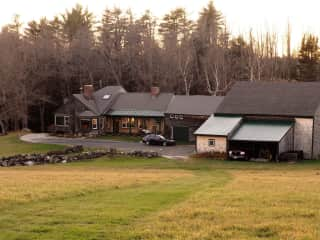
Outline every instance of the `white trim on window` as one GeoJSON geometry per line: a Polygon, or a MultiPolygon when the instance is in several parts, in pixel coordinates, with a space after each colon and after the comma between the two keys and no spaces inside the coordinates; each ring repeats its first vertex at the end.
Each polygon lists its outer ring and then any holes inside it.
{"type": "Polygon", "coordinates": [[[216,144],[216,140],[214,139],[208,139],[208,146],[211,147],[215,147],[216,144]]]}
{"type": "Polygon", "coordinates": [[[97,118],[93,118],[91,121],[92,128],[93,130],[97,130],[98,128],[98,119],[97,118]]]}
{"type": "Polygon", "coordinates": [[[68,115],[55,115],[55,126],[66,127],[68,127],[70,124],[70,116],[68,115]],[[59,118],[63,118],[63,123],[64,121],[63,125],[59,124],[57,124],[57,117],[59,118]]]}
{"type": "Polygon", "coordinates": [[[135,118],[133,117],[130,117],[126,118],[122,118],[121,121],[121,127],[124,129],[132,128],[136,128],[137,122],[135,118]]]}
{"type": "Polygon", "coordinates": [[[100,118],[100,128],[102,131],[105,127],[105,118],[100,118]]]}

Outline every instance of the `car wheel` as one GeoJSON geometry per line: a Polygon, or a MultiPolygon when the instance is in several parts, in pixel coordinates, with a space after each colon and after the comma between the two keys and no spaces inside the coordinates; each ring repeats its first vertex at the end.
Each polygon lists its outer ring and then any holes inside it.
{"type": "Polygon", "coordinates": [[[167,143],[165,142],[162,143],[163,146],[167,146],[167,143]]]}
{"type": "Polygon", "coordinates": [[[150,142],[148,141],[145,143],[148,145],[150,145],[150,142]]]}

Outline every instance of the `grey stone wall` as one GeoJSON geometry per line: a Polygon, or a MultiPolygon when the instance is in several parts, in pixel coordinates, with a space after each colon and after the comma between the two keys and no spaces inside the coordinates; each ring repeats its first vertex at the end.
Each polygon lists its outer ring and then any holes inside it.
{"type": "Polygon", "coordinates": [[[294,139],[294,150],[299,151],[303,150],[304,154],[304,158],[308,159],[312,158],[312,145],[313,125],[313,119],[311,118],[295,118],[294,139]]]}

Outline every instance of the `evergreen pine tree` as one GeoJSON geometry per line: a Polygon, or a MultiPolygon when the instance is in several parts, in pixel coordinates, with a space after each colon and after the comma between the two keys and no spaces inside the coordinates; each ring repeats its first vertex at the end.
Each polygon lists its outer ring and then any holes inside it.
{"type": "Polygon", "coordinates": [[[298,73],[297,73],[299,81],[317,81],[318,79],[319,67],[319,52],[318,39],[317,37],[310,34],[308,35],[305,34],[303,37],[300,50],[299,49],[298,65],[298,69],[297,67],[298,73]]]}

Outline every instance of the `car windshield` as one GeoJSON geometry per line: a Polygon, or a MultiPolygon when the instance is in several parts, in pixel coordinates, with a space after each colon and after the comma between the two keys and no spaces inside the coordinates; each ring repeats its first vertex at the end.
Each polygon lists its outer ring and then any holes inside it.
{"type": "Polygon", "coordinates": [[[158,135],[159,138],[163,140],[165,140],[165,137],[161,136],[163,135],[158,135]]]}

